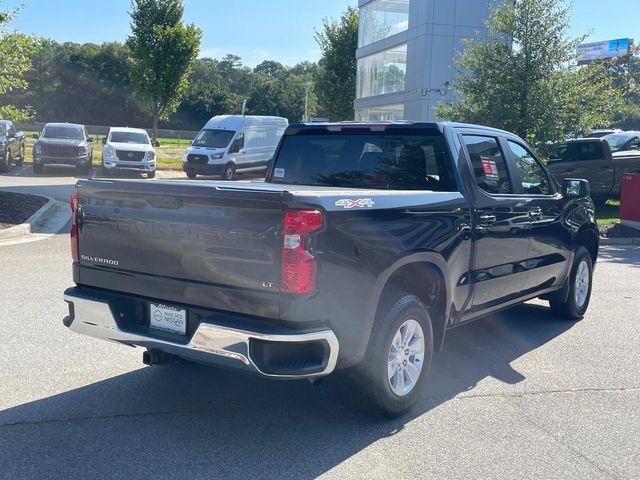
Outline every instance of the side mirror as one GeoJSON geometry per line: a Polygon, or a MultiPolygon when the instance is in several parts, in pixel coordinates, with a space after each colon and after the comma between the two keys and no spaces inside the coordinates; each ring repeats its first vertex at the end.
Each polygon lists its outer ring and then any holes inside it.
{"type": "Polygon", "coordinates": [[[93,143],[95,141],[93,137],[88,137],[86,141],[89,143],[93,143]]]}
{"type": "Polygon", "coordinates": [[[103,137],[102,142],[103,145],[106,145],[107,141],[107,137],[103,137]]]}
{"type": "Polygon", "coordinates": [[[8,134],[8,138],[16,138],[16,133],[12,132],[9,132],[8,134]]]}
{"type": "Polygon", "coordinates": [[[586,197],[590,195],[590,190],[589,181],[582,179],[564,179],[562,191],[565,198],[575,198],[586,197]]]}
{"type": "Polygon", "coordinates": [[[36,134],[32,134],[32,138],[37,140],[38,138],[39,140],[39,134],[35,133],[36,134]]]}
{"type": "Polygon", "coordinates": [[[160,145],[161,145],[159,141],[156,140],[153,144],[154,147],[160,147],[160,145]]]}

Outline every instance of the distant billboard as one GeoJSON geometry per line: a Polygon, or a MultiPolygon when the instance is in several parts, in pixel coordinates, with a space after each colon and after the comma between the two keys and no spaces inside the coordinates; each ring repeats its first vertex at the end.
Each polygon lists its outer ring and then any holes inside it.
{"type": "Polygon", "coordinates": [[[587,64],[597,59],[603,59],[619,57],[628,54],[630,49],[631,40],[627,38],[582,44],[577,46],[578,60],[578,64],[581,65],[587,64]]]}

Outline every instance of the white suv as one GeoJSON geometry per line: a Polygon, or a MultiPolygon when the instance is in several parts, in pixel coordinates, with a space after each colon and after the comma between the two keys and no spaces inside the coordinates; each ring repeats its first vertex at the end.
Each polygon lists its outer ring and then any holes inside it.
{"type": "MultiPolygon", "coordinates": [[[[146,173],[148,178],[154,178],[156,167],[156,152],[152,144],[146,131],[142,129],[126,128],[111,128],[107,137],[103,140],[102,171],[104,176],[108,176],[115,171],[135,171],[141,173],[146,173]]],[[[159,146],[159,142],[155,142],[155,147],[159,146]]]]}

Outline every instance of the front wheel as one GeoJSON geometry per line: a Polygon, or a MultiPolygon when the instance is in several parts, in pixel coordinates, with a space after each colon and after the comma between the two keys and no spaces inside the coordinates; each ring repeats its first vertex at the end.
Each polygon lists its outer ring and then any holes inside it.
{"type": "Polygon", "coordinates": [[[568,280],[569,284],[569,291],[566,300],[553,299],[549,302],[553,314],[559,318],[576,321],[582,319],[588,308],[592,289],[593,267],[593,263],[590,255],[586,248],[581,246],[576,251],[574,260],[568,280]]]}
{"type": "Polygon", "coordinates": [[[7,172],[10,170],[11,166],[11,156],[7,146],[7,149],[4,156],[5,157],[0,160],[0,172],[7,172]]]}
{"type": "Polygon", "coordinates": [[[197,173],[192,171],[185,171],[186,174],[189,179],[196,179],[197,177],[197,173]]]}
{"type": "Polygon", "coordinates": [[[416,403],[424,387],[430,368],[433,349],[433,337],[431,320],[427,308],[417,296],[405,294],[398,294],[389,301],[383,315],[378,318],[374,327],[365,358],[362,363],[353,368],[349,373],[357,393],[359,405],[369,413],[394,418],[407,413],[416,403]]]}
{"type": "Polygon", "coordinates": [[[155,178],[156,172],[154,169],[153,171],[149,171],[147,174],[147,178],[150,179],[151,179],[155,178]]]}
{"type": "Polygon", "coordinates": [[[234,179],[235,173],[235,166],[231,163],[230,163],[225,166],[225,169],[223,175],[224,180],[230,181],[234,179]]]}

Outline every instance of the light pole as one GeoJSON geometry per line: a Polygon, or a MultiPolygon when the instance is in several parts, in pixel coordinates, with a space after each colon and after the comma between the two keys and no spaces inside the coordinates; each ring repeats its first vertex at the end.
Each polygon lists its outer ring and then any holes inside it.
{"type": "Polygon", "coordinates": [[[305,88],[305,110],[304,114],[303,123],[305,123],[309,122],[308,109],[308,101],[309,91],[313,86],[313,82],[308,81],[310,82],[305,82],[304,86],[305,88]]]}

